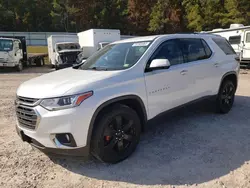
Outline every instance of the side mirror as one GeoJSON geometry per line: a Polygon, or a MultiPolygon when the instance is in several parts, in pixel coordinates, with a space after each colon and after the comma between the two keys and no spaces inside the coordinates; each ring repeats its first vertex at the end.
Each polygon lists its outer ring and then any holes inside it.
{"type": "Polygon", "coordinates": [[[237,55],[235,58],[236,61],[240,62],[240,56],[237,55]]]}
{"type": "Polygon", "coordinates": [[[22,44],[20,43],[18,43],[19,47],[19,49],[22,49],[22,44]]]}
{"type": "Polygon", "coordinates": [[[165,69],[167,69],[171,66],[169,60],[167,59],[154,59],[151,63],[149,69],[150,70],[165,69]]]}

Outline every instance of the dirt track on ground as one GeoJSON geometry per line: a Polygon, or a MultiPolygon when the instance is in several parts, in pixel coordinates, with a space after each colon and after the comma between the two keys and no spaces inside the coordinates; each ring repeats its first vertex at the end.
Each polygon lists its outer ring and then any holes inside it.
{"type": "Polygon", "coordinates": [[[213,109],[210,102],[189,106],[183,109],[165,115],[149,123],[148,128],[141,138],[141,141],[135,153],[128,159],[116,165],[109,165],[103,164],[93,159],[82,159],[69,157],[47,156],[26,143],[21,142],[15,131],[15,115],[14,106],[15,92],[18,86],[24,81],[49,71],[45,68],[32,68],[26,70],[22,73],[18,73],[5,71],[0,73],[0,181],[0,187],[41,187],[60,188],[83,187],[169,187],[198,187],[215,188],[219,187],[234,188],[246,188],[250,187],[250,72],[246,71],[242,71],[238,90],[233,110],[228,115],[220,115],[213,113],[213,109]]]}

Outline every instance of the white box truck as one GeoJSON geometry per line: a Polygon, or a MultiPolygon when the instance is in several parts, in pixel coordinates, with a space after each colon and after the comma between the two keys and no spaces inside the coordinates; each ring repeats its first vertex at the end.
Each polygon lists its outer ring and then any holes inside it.
{"type": "Polygon", "coordinates": [[[97,51],[102,48],[106,45],[112,42],[116,41],[121,40],[120,30],[104,29],[91,29],[86,31],[78,33],[79,43],[82,49],[82,57],[86,59],[87,58],[89,57],[97,51]]]}
{"type": "Polygon", "coordinates": [[[205,32],[205,33],[209,33],[219,35],[227,39],[228,40],[235,51],[239,56],[241,65],[249,67],[250,65],[250,26],[245,26],[242,24],[232,24],[231,23],[230,28],[224,29],[220,28],[205,32]]]}
{"type": "Polygon", "coordinates": [[[24,67],[29,66],[34,64],[38,66],[40,66],[44,65],[44,58],[48,56],[48,54],[42,53],[27,53],[26,39],[25,36],[0,36],[0,68],[5,68],[7,67],[12,68],[16,68],[17,71],[22,71],[24,67]]]}
{"type": "Polygon", "coordinates": [[[52,35],[47,39],[48,45],[48,51],[49,61],[52,66],[56,66],[58,62],[59,60],[60,62],[60,54],[63,55],[68,51],[72,52],[75,51],[79,53],[80,53],[80,49],[78,37],[77,35],[52,35]]]}

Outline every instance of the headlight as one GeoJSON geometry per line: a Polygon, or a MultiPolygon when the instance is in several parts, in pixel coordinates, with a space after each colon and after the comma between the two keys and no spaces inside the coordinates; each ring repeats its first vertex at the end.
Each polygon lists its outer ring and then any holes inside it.
{"type": "Polygon", "coordinates": [[[56,56],[58,57],[56,59],[59,64],[62,64],[62,60],[60,56],[56,56]]]}
{"type": "Polygon", "coordinates": [[[85,100],[93,95],[93,92],[91,91],[83,94],[68,96],[55,98],[43,99],[40,104],[43,107],[48,110],[52,111],[64,109],[71,108],[78,106],[85,100]]]}

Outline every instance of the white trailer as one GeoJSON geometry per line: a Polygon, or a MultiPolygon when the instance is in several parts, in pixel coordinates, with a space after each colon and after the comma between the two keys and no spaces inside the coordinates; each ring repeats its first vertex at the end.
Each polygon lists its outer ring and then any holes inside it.
{"type": "Polygon", "coordinates": [[[79,43],[82,49],[83,50],[82,55],[83,58],[87,58],[89,57],[97,51],[109,43],[116,41],[121,40],[120,30],[102,29],[91,29],[86,31],[78,33],[79,41],[79,43]]]}
{"type": "Polygon", "coordinates": [[[229,29],[221,29],[221,28],[210,31],[204,32],[207,33],[216,34],[221,36],[227,39],[230,43],[233,48],[239,56],[241,64],[244,65],[250,66],[250,26],[245,26],[241,24],[231,24],[229,29]]]}
{"type": "Polygon", "coordinates": [[[79,40],[77,35],[52,35],[47,39],[48,45],[48,51],[49,61],[54,67],[56,64],[56,57],[58,56],[59,52],[56,46],[59,42],[62,46],[64,42],[65,43],[74,43],[78,44],[79,40]]]}

